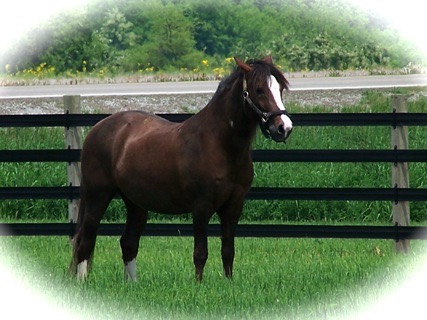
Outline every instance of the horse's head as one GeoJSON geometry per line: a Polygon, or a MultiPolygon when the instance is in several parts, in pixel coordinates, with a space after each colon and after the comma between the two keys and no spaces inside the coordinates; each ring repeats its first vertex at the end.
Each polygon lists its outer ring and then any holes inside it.
{"type": "Polygon", "coordinates": [[[234,58],[238,66],[244,73],[242,93],[244,98],[244,102],[245,108],[249,108],[252,113],[258,118],[262,132],[266,137],[270,137],[277,142],[284,142],[288,137],[292,130],[292,123],[282,101],[282,93],[284,89],[288,90],[288,82],[285,78],[282,72],[273,65],[271,57],[267,56],[264,60],[252,61],[245,63],[236,58],[234,58]]]}

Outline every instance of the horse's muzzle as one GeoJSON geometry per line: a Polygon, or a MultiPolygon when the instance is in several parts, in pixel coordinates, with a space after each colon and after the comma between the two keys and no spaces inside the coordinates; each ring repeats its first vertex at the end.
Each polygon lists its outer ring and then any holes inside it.
{"type": "Polygon", "coordinates": [[[293,129],[292,123],[288,116],[284,115],[286,116],[277,117],[274,122],[273,120],[272,122],[268,128],[269,134],[272,139],[277,142],[284,142],[288,138],[291,133],[293,129]]]}
{"type": "Polygon", "coordinates": [[[275,141],[278,142],[285,142],[287,138],[288,138],[292,131],[292,128],[286,128],[282,125],[280,125],[276,127],[275,125],[271,125],[269,128],[270,137],[275,141]]]}

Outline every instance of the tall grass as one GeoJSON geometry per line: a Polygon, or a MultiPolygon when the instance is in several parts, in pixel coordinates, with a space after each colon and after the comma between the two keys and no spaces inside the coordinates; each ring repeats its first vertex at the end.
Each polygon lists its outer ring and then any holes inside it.
{"type": "MultiPolygon", "coordinates": [[[[345,240],[242,238],[236,238],[236,256],[233,282],[223,278],[220,253],[220,239],[209,238],[209,257],[202,284],[195,283],[192,256],[193,239],[186,237],[145,237],[141,239],[138,259],[139,281],[131,284],[123,282],[123,266],[117,237],[99,237],[96,246],[94,264],[89,279],[84,283],[78,283],[65,274],[72,256],[67,237],[10,237],[0,239],[0,253],[3,263],[17,272],[18,277],[39,291],[49,295],[53,304],[69,308],[83,318],[108,319],[172,318],[177,319],[245,319],[249,318],[264,319],[328,319],[334,316],[348,317],[356,310],[377,302],[384,293],[408,279],[411,269],[427,257],[426,245],[420,241],[412,241],[410,255],[395,255],[391,241],[377,240],[345,240]]],[[[316,186],[390,187],[390,164],[288,163],[256,163],[255,186],[316,186]]],[[[248,201],[245,206],[243,221],[325,221],[361,223],[384,223],[390,220],[390,204],[382,202],[310,201],[248,201]]],[[[390,128],[297,127],[288,144],[279,145],[258,137],[254,144],[256,149],[279,148],[289,149],[378,148],[390,148],[390,128]]],[[[31,163],[9,164],[0,163],[0,186],[54,186],[66,184],[66,164],[47,164],[31,163]]],[[[0,129],[0,148],[5,149],[63,148],[63,132],[59,129],[0,129]]],[[[0,219],[26,220],[33,219],[66,220],[66,201],[20,201],[0,201],[0,219]]],[[[367,92],[359,105],[339,111],[346,112],[389,112],[387,94],[367,92]]],[[[411,127],[409,131],[411,148],[426,149],[426,128],[411,127]]],[[[425,164],[411,164],[410,181],[412,187],[425,187],[425,164]]],[[[411,203],[412,220],[426,222],[425,203],[411,203]]],[[[107,218],[111,220],[123,219],[124,208],[116,200],[110,207],[107,218]]],[[[427,106],[427,99],[421,95],[409,103],[410,112],[423,112],[427,106]]],[[[291,112],[330,111],[322,106],[304,107],[292,105],[291,112]]],[[[157,215],[155,219],[167,219],[157,215]]]]}
{"type": "MultiPolygon", "coordinates": [[[[310,163],[255,163],[254,186],[293,187],[370,187],[387,188],[391,186],[391,163],[310,163]]],[[[337,201],[247,201],[242,219],[246,221],[266,220],[277,221],[322,221],[364,223],[390,223],[391,204],[387,202],[337,201]]],[[[390,149],[390,128],[384,127],[296,127],[287,144],[279,144],[266,140],[262,135],[258,135],[254,144],[254,149],[390,149]]],[[[0,163],[0,186],[66,186],[66,163],[0,163]]],[[[0,149],[43,149],[64,147],[63,128],[11,128],[0,130],[0,149]]],[[[65,200],[53,201],[49,200],[27,200],[11,201],[5,200],[0,202],[0,219],[66,220],[67,205],[65,200]]],[[[375,91],[371,90],[364,93],[362,99],[358,104],[336,110],[321,105],[306,107],[290,102],[288,107],[291,113],[312,112],[390,112],[389,91],[375,91]]],[[[400,89],[390,91],[411,94],[408,105],[409,112],[424,112],[427,108],[426,89],[400,89]]],[[[426,163],[410,163],[410,186],[414,188],[424,188],[427,183],[425,177],[426,163]]],[[[410,149],[427,149],[427,127],[409,127],[410,149]]],[[[411,207],[411,221],[426,221],[427,202],[412,202],[411,207]]],[[[106,219],[112,221],[122,220],[124,216],[124,208],[118,200],[113,202],[106,214],[106,219]]],[[[155,215],[156,219],[169,219],[165,216],[155,215]]]]}
{"type": "MultiPolygon", "coordinates": [[[[0,187],[30,187],[53,186],[66,186],[67,182],[66,163],[34,163],[24,162],[22,163],[0,163],[0,187]]],[[[0,128],[0,149],[7,150],[53,149],[65,149],[64,128],[0,128]]],[[[60,220],[64,221],[66,217],[67,207],[67,202],[64,200],[4,200],[0,202],[0,219],[19,219],[60,220]]]]}
{"type": "Polygon", "coordinates": [[[378,300],[383,294],[398,284],[404,283],[412,269],[427,256],[426,246],[420,241],[412,241],[410,256],[395,255],[390,241],[376,240],[339,240],[243,238],[236,239],[235,277],[230,281],[223,277],[220,253],[220,240],[214,237],[209,240],[210,257],[206,266],[203,282],[198,285],[194,280],[194,271],[191,257],[192,249],[192,239],[187,237],[142,238],[138,259],[139,281],[131,284],[123,282],[123,269],[117,237],[98,237],[93,268],[87,282],[79,283],[65,275],[71,255],[68,246],[68,240],[64,237],[18,237],[1,239],[0,250],[2,257],[9,253],[8,264],[24,279],[41,292],[52,294],[52,303],[70,308],[83,317],[91,314],[95,319],[121,318],[126,314],[126,319],[150,318],[155,319],[273,319],[286,319],[298,317],[302,319],[328,319],[334,316],[348,316],[357,309],[366,307],[378,300]]]}
{"type": "MultiPolygon", "coordinates": [[[[391,163],[307,163],[255,163],[255,173],[254,186],[299,187],[364,187],[387,188],[391,187],[391,163]]],[[[339,221],[355,223],[383,223],[391,221],[391,205],[387,202],[373,201],[296,201],[253,201],[247,202],[244,217],[250,220],[258,218],[285,221],[339,221]]],[[[286,145],[273,143],[258,136],[254,147],[260,149],[391,149],[391,129],[387,127],[340,127],[296,127],[286,145]]],[[[318,112],[350,112],[354,113],[385,112],[391,112],[389,93],[377,91],[366,91],[358,105],[344,107],[337,110],[332,110],[321,105],[308,107],[292,104],[288,107],[291,113],[318,112]]],[[[410,187],[415,188],[424,188],[427,183],[425,176],[427,163],[411,163],[409,174],[410,187]]],[[[409,127],[409,149],[427,149],[427,127],[409,127]]],[[[409,112],[424,112],[427,108],[426,89],[413,91],[408,103],[409,112]]],[[[416,221],[425,221],[427,217],[425,213],[427,208],[425,202],[411,202],[411,220],[416,221]]],[[[396,89],[392,93],[408,93],[408,90],[396,89]]]]}

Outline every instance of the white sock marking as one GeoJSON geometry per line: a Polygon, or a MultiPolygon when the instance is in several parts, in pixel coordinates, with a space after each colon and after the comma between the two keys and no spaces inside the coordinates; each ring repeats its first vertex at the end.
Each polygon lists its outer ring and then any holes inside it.
{"type": "Polygon", "coordinates": [[[136,274],[136,258],[134,258],[134,259],[126,263],[125,264],[125,281],[129,280],[134,281],[138,280],[137,279],[136,274]]]}
{"type": "Polygon", "coordinates": [[[80,280],[85,280],[88,274],[88,260],[85,260],[83,261],[77,265],[77,279],[80,280]]]}
{"type": "MultiPolygon", "coordinates": [[[[269,87],[272,94],[276,103],[276,104],[280,110],[285,110],[285,108],[283,102],[281,98],[280,90],[280,86],[276,78],[272,75],[270,77],[270,83],[269,87]]],[[[281,115],[281,118],[284,124],[284,128],[286,132],[292,130],[292,126],[293,126],[291,119],[286,115],[281,115]]]]}

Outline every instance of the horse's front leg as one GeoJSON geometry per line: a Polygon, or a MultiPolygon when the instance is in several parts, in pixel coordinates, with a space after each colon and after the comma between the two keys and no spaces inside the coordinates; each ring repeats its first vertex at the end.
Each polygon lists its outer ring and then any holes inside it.
{"type": "Polygon", "coordinates": [[[207,231],[209,220],[212,215],[213,214],[206,210],[197,210],[193,212],[193,219],[194,241],[193,261],[194,263],[196,280],[200,282],[202,280],[204,267],[208,258],[208,248],[207,231]]]}
{"type": "Polygon", "coordinates": [[[233,199],[224,205],[218,212],[220,218],[221,224],[221,238],[222,246],[221,250],[224,273],[227,278],[232,278],[233,270],[233,265],[235,253],[235,246],[234,242],[235,236],[235,230],[242,212],[244,202],[242,197],[242,199],[233,199]]]}

